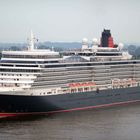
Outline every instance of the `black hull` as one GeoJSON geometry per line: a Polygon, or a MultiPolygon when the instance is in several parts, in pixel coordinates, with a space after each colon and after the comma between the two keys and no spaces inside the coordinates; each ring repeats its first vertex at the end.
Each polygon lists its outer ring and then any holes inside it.
{"type": "Polygon", "coordinates": [[[131,88],[112,89],[99,91],[99,94],[94,91],[81,93],[72,93],[56,95],[42,96],[33,96],[13,95],[0,95],[0,116],[9,116],[22,115],[41,114],[46,114],[60,112],[70,111],[75,110],[86,109],[90,108],[106,106],[120,104],[133,102],[140,101],[140,87],[129,87],[131,88]]]}

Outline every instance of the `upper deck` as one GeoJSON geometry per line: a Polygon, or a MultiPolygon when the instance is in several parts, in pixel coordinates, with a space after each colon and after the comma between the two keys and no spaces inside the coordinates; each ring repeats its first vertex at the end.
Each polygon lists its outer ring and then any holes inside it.
{"type": "Polygon", "coordinates": [[[34,46],[34,38],[32,34],[28,50],[20,51],[3,51],[1,60],[0,65],[0,89],[3,90],[13,91],[18,90],[33,89],[44,88],[49,92],[58,88],[61,92],[61,87],[67,87],[73,83],[79,83],[83,86],[92,86],[98,86],[103,85],[107,87],[110,86],[114,78],[124,79],[128,79],[136,78],[136,73],[133,72],[140,69],[139,66],[140,61],[135,60],[131,60],[131,55],[128,54],[128,52],[123,52],[120,47],[114,48],[99,47],[97,43],[90,47],[84,42],[81,49],[77,50],[69,51],[65,51],[60,53],[53,50],[48,50],[36,49],[34,46]],[[124,67],[124,64],[128,69],[127,73],[123,71],[124,67]],[[92,83],[91,85],[88,83],[92,83]]]}

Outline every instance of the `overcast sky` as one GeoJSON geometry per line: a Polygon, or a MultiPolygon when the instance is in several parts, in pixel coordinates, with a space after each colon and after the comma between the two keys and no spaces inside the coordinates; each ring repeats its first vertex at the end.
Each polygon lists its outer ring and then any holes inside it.
{"type": "Polygon", "coordinates": [[[0,0],[0,42],[25,42],[30,33],[31,28],[37,37],[41,42],[46,41],[81,41],[85,37],[90,40],[95,37],[99,39],[101,35],[101,31],[105,28],[110,29],[116,43],[122,42],[127,43],[140,43],[140,0],[0,0]]]}

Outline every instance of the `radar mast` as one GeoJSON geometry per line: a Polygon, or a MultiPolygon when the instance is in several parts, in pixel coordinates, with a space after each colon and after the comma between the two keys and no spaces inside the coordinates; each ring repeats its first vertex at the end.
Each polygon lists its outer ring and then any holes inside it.
{"type": "Polygon", "coordinates": [[[31,29],[30,38],[28,39],[29,43],[28,50],[31,51],[33,51],[35,48],[35,41],[36,39],[31,29]]]}

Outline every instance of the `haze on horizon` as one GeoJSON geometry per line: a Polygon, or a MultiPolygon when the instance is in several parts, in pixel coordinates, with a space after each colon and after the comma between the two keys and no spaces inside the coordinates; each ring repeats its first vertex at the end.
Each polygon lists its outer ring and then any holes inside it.
{"type": "Polygon", "coordinates": [[[93,38],[100,38],[103,28],[110,29],[115,42],[117,43],[121,42],[126,43],[140,43],[140,28],[139,30],[140,21],[139,17],[140,13],[140,1],[138,0],[77,0],[26,0],[22,1],[20,0],[0,0],[0,42],[20,42],[18,43],[26,42],[27,37],[29,37],[31,28],[40,42],[47,41],[60,41],[58,42],[64,41],[68,42],[75,41],[81,41],[85,37],[89,39],[89,42],[93,38]]]}

